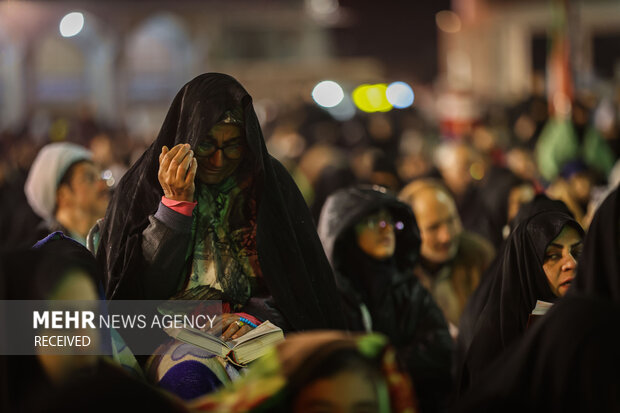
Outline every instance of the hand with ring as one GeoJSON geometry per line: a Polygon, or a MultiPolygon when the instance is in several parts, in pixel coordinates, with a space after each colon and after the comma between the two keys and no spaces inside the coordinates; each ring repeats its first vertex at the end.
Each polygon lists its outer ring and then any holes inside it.
{"type": "Polygon", "coordinates": [[[225,313],[220,316],[214,323],[212,328],[208,332],[213,334],[218,331],[222,331],[221,339],[225,341],[237,339],[252,330],[252,326],[240,320],[240,316],[235,314],[225,313]]]}

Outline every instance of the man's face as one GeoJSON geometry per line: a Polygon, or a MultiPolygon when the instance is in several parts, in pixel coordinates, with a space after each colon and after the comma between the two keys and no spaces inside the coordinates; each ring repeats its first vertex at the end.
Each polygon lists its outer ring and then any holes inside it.
{"type": "Polygon", "coordinates": [[[63,206],[77,209],[94,217],[100,218],[104,216],[109,202],[109,191],[104,181],[101,177],[101,173],[97,167],[89,161],[85,161],[74,165],[72,174],[66,189],[63,190],[63,206]]]}
{"type": "Polygon", "coordinates": [[[199,142],[195,150],[196,158],[198,162],[197,175],[201,182],[208,184],[215,184],[219,183],[234,173],[242,161],[246,151],[246,143],[241,128],[237,126],[229,124],[216,124],[210,131],[207,136],[203,137],[199,142]]]}
{"type": "Polygon", "coordinates": [[[421,255],[427,260],[436,264],[441,264],[451,259],[456,255],[459,244],[459,239],[462,229],[461,223],[453,199],[443,192],[434,188],[425,188],[416,196],[412,206],[420,230],[422,243],[421,248],[421,255]]]}

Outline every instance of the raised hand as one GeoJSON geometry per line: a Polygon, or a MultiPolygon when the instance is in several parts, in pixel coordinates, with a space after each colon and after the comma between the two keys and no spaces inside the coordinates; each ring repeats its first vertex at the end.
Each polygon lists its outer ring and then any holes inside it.
{"type": "Polygon", "coordinates": [[[178,144],[169,150],[167,146],[163,146],[162,151],[159,157],[159,164],[158,179],[166,198],[178,201],[186,201],[190,202],[194,201],[195,183],[194,183],[197,167],[197,161],[189,144],[178,144]]]}

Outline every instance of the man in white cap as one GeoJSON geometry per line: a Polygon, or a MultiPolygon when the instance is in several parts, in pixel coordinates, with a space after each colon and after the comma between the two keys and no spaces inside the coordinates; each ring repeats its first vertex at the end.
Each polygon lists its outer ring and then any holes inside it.
{"type": "Polygon", "coordinates": [[[32,165],[25,186],[25,191],[29,204],[37,214],[44,220],[40,228],[37,228],[37,236],[40,238],[54,231],[62,231],[67,235],[84,244],[89,230],[96,222],[100,218],[104,216],[109,200],[109,192],[105,183],[101,178],[101,173],[91,160],[92,156],[91,152],[80,146],[69,143],[52,143],[42,148],[32,165]]]}

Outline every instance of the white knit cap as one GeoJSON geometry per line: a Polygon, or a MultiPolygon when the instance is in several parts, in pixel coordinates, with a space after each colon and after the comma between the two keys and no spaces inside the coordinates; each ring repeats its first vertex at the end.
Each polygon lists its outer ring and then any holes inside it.
{"type": "Polygon", "coordinates": [[[92,159],[92,153],[82,146],[70,143],[52,143],[42,148],[39,152],[30,169],[25,185],[25,193],[30,205],[36,213],[44,219],[48,221],[52,220],[55,207],[56,207],[56,195],[58,184],[71,165],[79,161],[92,159]]]}

